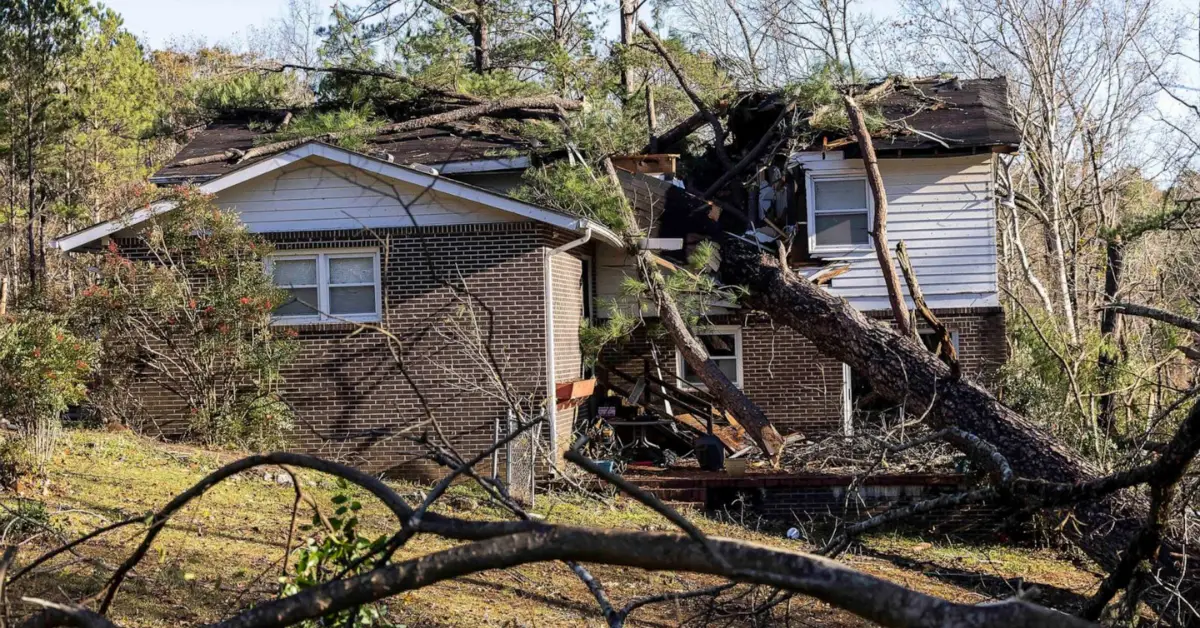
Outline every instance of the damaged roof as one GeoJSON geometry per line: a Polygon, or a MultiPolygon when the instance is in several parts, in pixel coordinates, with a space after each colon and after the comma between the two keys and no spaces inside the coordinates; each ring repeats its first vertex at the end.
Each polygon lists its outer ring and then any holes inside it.
{"type": "Polygon", "coordinates": [[[1016,150],[1020,143],[1020,134],[1013,121],[1007,98],[1007,80],[1003,77],[987,79],[931,79],[915,80],[883,98],[880,105],[884,119],[913,128],[913,132],[887,135],[875,139],[876,150],[914,150],[970,148],[996,148],[1016,150]],[[933,108],[922,107],[929,97],[942,104],[933,108]]]}
{"type": "MultiPolygon", "coordinates": [[[[926,78],[897,82],[893,91],[881,97],[875,105],[876,110],[891,123],[887,129],[873,136],[876,152],[900,154],[904,152],[976,152],[980,150],[1010,152],[1019,149],[1020,134],[1013,122],[1007,99],[1007,80],[1003,77],[985,79],[926,78]]],[[[735,143],[749,146],[754,144],[778,114],[784,102],[775,94],[760,94],[749,94],[730,114],[730,127],[735,143]]],[[[823,144],[855,153],[858,147],[837,134],[818,135],[816,149],[823,144]]]]}
{"type": "MultiPolygon", "coordinates": [[[[401,133],[384,133],[368,139],[360,152],[399,164],[423,164],[428,165],[459,164],[484,160],[503,160],[526,155],[537,147],[536,143],[490,126],[468,123],[449,123],[401,133]]],[[[225,114],[192,133],[187,144],[149,179],[155,183],[205,182],[266,158],[270,155],[235,163],[224,161],[182,166],[178,165],[188,159],[221,153],[232,149],[242,151],[267,142],[267,137],[285,118],[287,111],[236,111],[225,114]]],[[[513,162],[511,168],[524,167],[525,163],[513,162]]]]}

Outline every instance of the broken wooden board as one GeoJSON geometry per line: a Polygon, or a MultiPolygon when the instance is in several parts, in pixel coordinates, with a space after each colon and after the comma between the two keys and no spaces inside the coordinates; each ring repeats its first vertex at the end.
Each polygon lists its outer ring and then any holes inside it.
{"type": "Polygon", "coordinates": [[[638,377],[625,401],[630,405],[638,405],[642,395],[644,393],[647,383],[644,377],[638,377]]]}
{"type": "Polygon", "coordinates": [[[566,409],[577,407],[587,401],[593,394],[595,389],[596,379],[590,378],[556,383],[556,400],[558,409],[566,409]]]}
{"type": "MultiPolygon", "coordinates": [[[[744,445],[736,430],[730,427],[713,425],[713,435],[717,437],[729,452],[740,450],[744,445]]],[[[684,413],[674,417],[677,421],[692,430],[702,434],[708,434],[707,426],[690,414],[684,413]]],[[[744,430],[742,434],[744,437],[744,430]]]]}

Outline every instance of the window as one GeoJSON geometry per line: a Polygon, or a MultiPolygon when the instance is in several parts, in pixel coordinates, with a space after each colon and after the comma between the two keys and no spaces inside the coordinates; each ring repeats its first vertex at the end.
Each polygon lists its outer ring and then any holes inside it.
{"type": "MultiPolygon", "coordinates": [[[[714,327],[697,332],[696,336],[705,346],[713,362],[721,369],[734,385],[740,388],[742,383],[742,371],[741,330],[737,327],[714,327]]],[[[676,351],[678,377],[699,389],[704,389],[705,386],[697,374],[686,364],[681,352],[676,351]]]]}
{"type": "Polygon", "coordinates": [[[813,252],[837,252],[868,244],[872,209],[872,205],[866,178],[860,175],[814,175],[810,173],[807,179],[807,192],[810,247],[813,252]]]}
{"type": "Polygon", "coordinates": [[[275,309],[272,317],[279,323],[301,323],[353,321],[357,322],[378,321],[381,315],[379,257],[377,250],[341,250],[334,252],[286,252],[273,255],[269,261],[269,267],[274,283],[289,292],[289,300],[275,309]]]}

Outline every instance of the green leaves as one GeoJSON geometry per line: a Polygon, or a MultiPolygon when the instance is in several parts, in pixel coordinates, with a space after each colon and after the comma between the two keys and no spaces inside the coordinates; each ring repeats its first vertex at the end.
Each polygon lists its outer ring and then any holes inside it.
{"type": "Polygon", "coordinates": [[[544,168],[528,168],[523,177],[524,185],[512,192],[513,196],[528,202],[597,221],[617,232],[624,234],[636,230],[637,226],[631,223],[631,217],[622,191],[606,178],[595,178],[587,168],[562,162],[558,162],[544,168]]]}
{"type": "Polygon", "coordinates": [[[141,234],[151,261],[127,258],[115,244],[97,260],[87,260],[94,283],[82,289],[74,303],[76,320],[89,325],[104,340],[114,373],[145,359],[168,384],[164,385],[188,405],[192,436],[209,445],[233,445],[255,449],[275,448],[283,444],[291,426],[292,412],[276,392],[283,368],[299,351],[298,343],[283,330],[270,326],[272,310],[287,299],[264,272],[264,257],[272,251],[269,244],[249,233],[234,214],[220,211],[209,197],[184,189],[168,197],[177,208],[150,221],[141,234]],[[130,349],[144,352],[141,358],[129,355],[130,349]]]}
{"type": "MultiPolygon", "coordinates": [[[[337,507],[334,512],[336,516],[328,518],[331,530],[326,530],[320,538],[308,537],[297,551],[297,559],[292,573],[281,579],[280,596],[288,596],[330,580],[346,572],[350,575],[364,572],[373,566],[373,556],[385,547],[388,537],[382,536],[371,539],[361,536],[358,531],[359,519],[351,513],[361,510],[361,504],[350,495],[348,483],[344,479],[338,478],[339,491],[329,500],[337,507]]],[[[353,611],[345,611],[302,625],[312,628],[320,627],[353,628],[371,626],[385,619],[386,607],[381,604],[370,604],[353,611]]],[[[314,526],[321,525],[319,517],[314,515],[314,526]]]]}

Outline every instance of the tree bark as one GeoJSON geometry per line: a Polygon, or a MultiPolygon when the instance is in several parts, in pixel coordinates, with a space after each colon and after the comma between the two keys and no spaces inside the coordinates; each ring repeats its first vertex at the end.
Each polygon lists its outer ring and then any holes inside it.
{"type": "Polygon", "coordinates": [[[622,48],[619,65],[621,94],[622,100],[627,102],[631,95],[632,85],[631,71],[628,56],[631,53],[636,20],[636,0],[619,0],[620,43],[622,48]]]}
{"type": "Polygon", "coordinates": [[[489,22],[487,18],[488,4],[485,0],[475,0],[475,15],[471,30],[474,48],[474,69],[477,74],[483,74],[491,70],[489,22]]]}
{"type": "MultiPolygon", "coordinates": [[[[1121,321],[1119,308],[1105,307],[1101,314],[1100,330],[1102,337],[1102,343],[1097,359],[1097,364],[1100,392],[1098,396],[1099,412],[1097,419],[1099,426],[1110,438],[1114,435],[1116,411],[1116,387],[1118,367],[1121,361],[1120,349],[1121,321]]],[[[1116,235],[1107,242],[1104,293],[1104,306],[1112,306],[1118,298],[1124,262],[1125,245],[1121,235],[1116,235]]]]}
{"type": "MultiPolygon", "coordinates": [[[[1053,482],[1078,483],[1094,478],[1097,470],[970,380],[953,378],[949,367],[927,351],[914,339],[896,334],[884,324],[866,317],[852,306],[780,266],[776,259],[732,237],[725,237],[721,243],[721,273],[724,283],[748,288],[743,304],[763,312],[807,338],[821,353],[844,362],[868,379],[873,389],[890,400],[904,404],[907,412],[925,416],[933,427],[956,427],[986,440],[1008,459],[1014,472],[1023,477],[1053,482]]],[[[1116,569],[1122,553],[1141,531],[1147,510],[1145,501],[1114,495],[1096,502],[1078,504],[1073,509],[1074,523],[1062,527],[1065,533],[1106,570],[1116,569]]],[[[1180,573],[1171,556],[1184,546],[1168,537],[1157,563],[1165,575],[1180,573]]],[[[1197,576],[1190,574],[1181,588],[1194,595],[1197,576]]]]}
{"type": "Polygon", "coordinates": [[[869,130],[865,122],[861,109],[851,96],[843,94],[843,101],[852,133],[856,136],[874,203],[874,217],[872,229],[872,238],[877,257],[887,290],[890,304],[897,327],[902,335],[910,336],[914,334],[895,267],[892,262],[886,229],[888,205],[886,193],[869,130]]]}
{"type": "Polygon", "coordinates": [[[776,463],[783,450],[784,440],[764,412],[739,389],[711,359],[705,346],[688,328],[673,299],[665,290],[662,275],[648,252],[642,251],[638,257],[639,270],[658,308],[659,317],[685,361],[704,383],[709,393],[721,400],[728,410],[733,413],[746,431],[769,458],[776,463]]]}
{"type": "Polygon", "coordinates": [[[953,344],[950,330],[940,320],[929,307],[926,303],[915,272],[910,261],[905,243],[901,240],[897,246],[897,258],[903,273],[916,310],[938,336],[938,343],[937,352],[942,359],[951,369],[951,374],[956,380],[961,376],[961,365],[958,360],[956,349],[953,344]]]}

